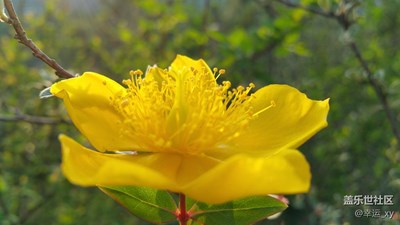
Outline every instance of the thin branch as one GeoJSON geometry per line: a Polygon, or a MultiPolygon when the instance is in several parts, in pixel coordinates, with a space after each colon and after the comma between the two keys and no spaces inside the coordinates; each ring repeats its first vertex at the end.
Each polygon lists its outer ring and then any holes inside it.
{"type": "Polygon", "coordinates": [[[43,124],[41,125],[51,124],[70,123],[69,121],[59,118],[44,117],[27,115],[21,114],[16,114],[18,115],[8,116],[0,115],[0,122],[19,122],[21,121],[36,124],[43,124]]]}
{"type": "Polygon", "coordinates": [[[314,14],[322,16],[326,18],[333,19],[337,20],[345,29],[346,30],[352,25],[352,21],[350,21],[347,17],[347,12],[351,11],[357,4],[350,5],[352,6],[348,8],[344,7],[341,7],[337,12],[329,11],[325,11],[318,9],[310,7],[308,7],[295,3],[284,0],[274,0],[277,2],[288,7],[292,8],[301,9],[311,13],[314,14]]]}
{"type": "Polygon", "coordinates": [[[387,95],[383,87],[374,77],[372,72],[369,67],[368,63],[366,61],[363,57],[357,45],[354,41],[351,41],[349,45],[365,72],[366,72],[368,81],[373,88],[382,105],[388,119],[390,123],[392,131],[396,138],[398,143],[400,144],[400,131],[397,125],[398,123],[397,118],[396,120],[395,114],[391,108],[388,102],[387,95]]]}
{"type": "Polygon", "coordinates": [[[301,9],[309,12],[315,14],[317,14],[324,17],[331,18],[336,18],[336,17],[335,13],[331,12],[327,12],[313,8],[304,6],[299,4],[294,3],[284,0],[274,0],[277,2],[291,8],[301,9]]]}
{"type": "Polygon", "coordinates": [[[16,33],[15,37],[19,42],[27,47],[32,51],[33,55],[42,61],[55,70],[56,75],[61,78],[71,78],[75,76],[67,71],[53,59],[48,56],[41,50],[37,46],[32,40],[28,38],[24,29],[15,11],[13,4],[11,0],[4,0],[4,5],[6,9],[9,16],[6,22],[13,26],[16,33]]]}
{"type": "Polygon", "coordinates": [[[50,202],[50,201],[54,196],[55,198],[55,192],[53,192],[46,195],[43,200],[42,200],[37,204],[31,208],[24,214],[21,216],[19,222],[21,225],[26,223],[32,216],[33,215],[42,208],[46,205],[46,203],[50,202]]]}
{"type": "MultiPolygon", "coordinates": [[[[389,121],[389,124],[394,135],[398,143],[400,144],[400,131],[398,125],[397,127],[398,122],[396,118],[395,114],[393,110],[390,106],[388,101],[386,92],[384,91],[384,87],[375,79],[368,63],[363,56],[355,41],[351,40],[348,45],[363,69],[366,72],[367,76],[368,83],[373,87],[374,91],[378,98],[382,106],[389,121]]],[[[353,23],[348,16],[357,4],[356,2],[349,7],[342,7],[337,13],[331,12],[326,12],[319,10],[302,6],[294,3],[289,2],[285,0],[274,0],[277,2],[285,5],[289,7],[295,8],[302,9],[315,14],[328,18],[336,20],[345,31],[347,31],[353,23]]]]}

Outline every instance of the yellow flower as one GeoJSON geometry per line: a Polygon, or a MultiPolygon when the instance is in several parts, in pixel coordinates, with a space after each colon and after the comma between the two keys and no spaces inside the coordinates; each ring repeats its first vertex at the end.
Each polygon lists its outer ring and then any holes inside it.
{"type": "Polygon", "coordinates": [[[91,72],[86,72],[81,76],[56,83],[51,87],[51,93],[62,99],[72,120],[80,131],[98,151],[94,151],[82,146],[67,136],[61,135],[62,151],[62,169],[64,174],[72,183],[84,186],[145,186],[184,194],[199,201],[210,203],[220,203],[247,196],[271,194],[287,194],[305,192],[309,189],[311,176],[309,166],[305,158],[296,148],[328,124],[326,119],[329,108],[328,99],[323,101],[312,101],[296,89],[285,85],[270,85],[262,88],[253,94],[249,93],[254,86],[231,89],[228,80],[218,84],[216,80],[225,70],[211,70],[203,60],[195,60],[179,55],[168,69],[161,69],[155,66],[148,68],[144,77],[140,71],[131,71],[131,79],[123,81],[124,87],[104,76],[91,72]]]}

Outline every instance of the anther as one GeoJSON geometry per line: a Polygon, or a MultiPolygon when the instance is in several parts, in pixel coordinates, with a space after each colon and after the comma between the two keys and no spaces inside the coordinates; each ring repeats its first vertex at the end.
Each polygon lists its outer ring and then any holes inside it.
{"type": "Polygon", "coordinates": [[[238,92],[241,92],[245,90],[246,89],[242,86],[238,86],[237,89],[238,92]]]}
{"type": "Polygon", "coordinates": [[[253,116],[256,116],[262,113],[271,108],[276,107],[276,104],[274,100],[271,100],[270,103],[270,105],[253,114],[253,116]]]}
{"type": "MultiPolygon", "coordinates": [[[[220,69],[218,72],[218,74],[215,79],[218,79],[221,75],[225,74],[226,70],[225,72],[225,69],[220,69]]],[[[216,73],[216,69],[218,68],[214,68],[214,73],[216,73]]],[[[214,75],[215,77],[215,74],[214,75]]]]}
{"type": "Polygon", "coordinates": [[[218,68],[214,67],[213,70],[213,71],[215,74],[218,70],[218,68]]]}
{"type": "Polygon", "coordinates": [[[143,72],[142,71],[138,69],[139,70],[134,70],[134,71],[132,70],[128,73],[132,76],[139,76],[143,75],[143,72]]]}
{"type": "Polygon", "coordinates": [[[143,75],[143,72],[140,70],[136,70],[132,73],[134,73],[134,75],[138,75],[139,76],[143,75]]]}
{"type": "Polygon", "coordinates": [[[229,81],[224,81],[221,83],[225,86],[227,86],[227,88],[231,87],[231,82],[229,81]]]}
{"type": "Polygon", "coordinates": [[[249,86],[251,88],[255,88],[255,84],[254,83],[250,83],[249,86]]]}
{"type": "Polygon", "coordinates": [[[124,84],[128,86],[132,84],[132,81],[127,79],[125,79],[121,82],[124,84]]]}

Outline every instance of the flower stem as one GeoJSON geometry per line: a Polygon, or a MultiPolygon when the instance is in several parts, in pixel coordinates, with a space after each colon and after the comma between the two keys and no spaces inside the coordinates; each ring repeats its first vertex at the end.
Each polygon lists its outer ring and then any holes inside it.
{"type": "Polygon", "coordinates": [[[190,216],[186,209],[186,197],[185,195],[180,193],[179,196],[179,212],[177,216],[178,222],[179,220],[180,225],[187,225],[187,223],[190,218],[190,216]]]}

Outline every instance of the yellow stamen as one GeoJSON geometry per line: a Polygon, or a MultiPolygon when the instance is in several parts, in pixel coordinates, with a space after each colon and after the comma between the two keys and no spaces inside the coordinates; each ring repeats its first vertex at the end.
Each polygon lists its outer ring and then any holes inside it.
{"type": "Polygon", "coordinates": [[[225,74],[226,70],[225,72],[225,69],[219,69],[217,76],[215,76],[216,71],[217,67],[216,69],[215,67],[214,74],[216,81],[221,75],[225,74]]]}
{"type": "Polygon", "coordinates": [[[253,114],[253,116],[257,116],[262,113],[271,108],[275,107],[276,105],[275,101],[272,100],[270,103],[270,105],[257,112],[253,114]]]}
{"type": "Polygon", "coordinates": [[[127,87],[127,94],[111,99],[113,106],[125,117],[122,132],[126,132],[141,143],[138,143],[143,150],[158,152],[183,152],[191,154],[200,154],[239,136],[253,118],[272,107],[273,103],[269,106],[255,113],[252,112],[250,90],[255,87],[252,83],[247,87],[240,86],[231,90],[231,83],[227,80],[218,85],[215,80],[226,70],[214,68],[212,77],[207,68],[183,68],[178,71],[172,69],[164,70],[154,67],[147,69],[146,75],[142,78],[142,72],[138,70],[130,72],[131,79],[122,81],[127,87]],[[215,76],[218,71],[219,75],[215,76]]]}
{"type": "Polygon", "coordinates": [[[132,76],[133,75],[139,76],[143,75],[143,72],[140,70],[136,70],[134,71],[130,71],[130,75],[132,76]]]}

